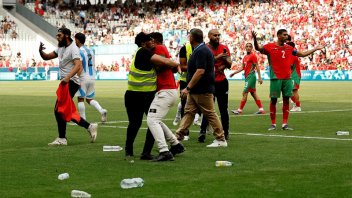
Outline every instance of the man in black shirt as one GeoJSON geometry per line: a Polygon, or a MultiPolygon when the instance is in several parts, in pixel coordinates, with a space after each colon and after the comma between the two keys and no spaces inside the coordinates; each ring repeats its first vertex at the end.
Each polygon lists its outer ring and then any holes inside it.
{"type": "Polygon", "coordinates": [[[220,121],[215,111],[214,104],[215,81],[214,66],[214,58],[213,54],[203,41],[203,32],[199,29],[192,29],[190,33],[190,42],[194,50],[193,51],[187,66],[187,87],[181,91],[181,97],[187,96],[187,100],[185,108],[185,114],[181,121],[179,128],[175,133],[179,140],[183,139],[194,118],[195,113],[200,110],[213,128],[215,139],[212,144],[206,146],[209,147],[227,147],[227,143],[224,136],[224,132],[220,121]]]}

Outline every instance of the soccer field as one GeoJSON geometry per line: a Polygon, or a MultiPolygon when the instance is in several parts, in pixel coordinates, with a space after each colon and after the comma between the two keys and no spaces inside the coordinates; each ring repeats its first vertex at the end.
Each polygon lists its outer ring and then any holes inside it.
{"type": "MultiPolygon", "coordinates": [[[[256,88],[267,114],[257,116],[253,114],[258,110],[253,100],[249,97],[242,116],[230,115],[230,139],[228,148],[205,148],[213,140],[213,136],[207,135],[206,143],[197,143],[199,127],[192,125],[190,140],[182,142],[187,149],[183,154],[176,156],[174,162],[152,162],[139,160],[138,155],[142,150],[146,129],[145,119],[134,144],[136,157],[135,162],[131,163],[124,160],[124,151],[116,152],[103,152],[103,145],[119,145],[123,147],[126,135],[127,117],[123,102],[127,81],[96,81],[96,98],[102,106],[108,110],[108,123],[99,125],[98,137],[96,143],[89,143],[89,135],[84,129],[74,125],[67,125],[68,147],[50,147],[46,144],[58,136],[53,110],[56,97],[55,92],[59,81],[39,81],[35,82],[0,82],[0,159],[0,196],[4,198],[13,197],[70,197],[70,192],[74,189],[86,191],[94,197],[247,197],[352,197],[352,136],[337,136],[335,131],[352,131],[352,82],[302,82],[300,92],[302,107],[302,112],[290,114],[289,124],[295,131],[267,131],[271,121],[268,114],[269,100],[269,80],[256,88]],[[142,177],[145,182],[143,187],[125,190],[120,187],[120,181],[125,178],[142,177]],[[234,162],[233,167],[215,167],[215,160],[225,160],[234,162]],[[68,180],[59,181],[56,176],[67,171],[71,175],[68,180]]],[[[243,87],[243,81],[230,81],[229,109],[238,108],[243,87]]],[[[98,122],[101,116],[91,107],[86,105],[87,121],[98,122]]],[[[173,107],[166,118],[165,122],[174,132],[177,128],[171,124],[177,108],[173,107]]],[[[281,104],[278,104],[277,124],[281,127],[281,104]]],[[[152,154],[158,154],[155,146],[152,154]]]]}

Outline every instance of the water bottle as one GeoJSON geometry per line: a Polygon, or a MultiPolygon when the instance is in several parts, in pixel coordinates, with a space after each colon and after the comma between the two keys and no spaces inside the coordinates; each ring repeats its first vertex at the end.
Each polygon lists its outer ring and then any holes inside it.
{"type": "Polygon", "coordinates": [[[141,178],[133,178],[129,179],[123,179],[120,184],[121,188],[126,189],[138,187],[142,187],[144,184],[144,180],[141,178]]]}
{"type": "Polygon", "coordinates": [[[119,146],[103,146],[103,151],[107,152],[114,151],[119,151],[123,150],[123,148],[119,146]]]}
{"type": "Polygon", "coordinates": [[[349,135],[349,132],[347,131],[338,131],[337,130],[336,135],[349,135]]]}
{"type": "Polygon", "coordinates": [[[234,164],[232,162],[226,161],[216,161],[215,164],[216,167],[227,166],[231,166],[234,164]]]}
{"type": "Polygon", "coordinates": [[[69,174],[67,173],[63,173],[59,175],[58,176],[59,181],[60,180],[64,180],[69,178],[69,174]]]}
{"type": "Polygon", "coordinates": [[[91,194],[88,193],[83,191],[77,190],[72,190],[71,193],[71,197],[78,198],[91,198],[91,194]]]}

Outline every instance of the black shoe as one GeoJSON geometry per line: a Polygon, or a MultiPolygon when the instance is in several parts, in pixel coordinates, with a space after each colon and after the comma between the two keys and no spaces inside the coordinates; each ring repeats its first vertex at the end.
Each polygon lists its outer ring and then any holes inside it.
{"type": "Polygon", "coordinates": [[[174,157],[177,153],[178,154],[183,153],[185,150],[184,146],[180,143],[176,144],[178,145],[171,146],[170,151],[174,157]]]}
{"type": "Polygon", "coordinates": [[[170,151],[167,151],[159,153],[159,155],[152,160],[154,161],[174,161],[174,158],[171,152],[170,151]]]}
{"type": "Polygon", "coordinates": [[[201,143],[205,143],[206,135],[202,133],[200,133],[198,138],[198,142],[201,143]]]}
{"type": "Polygon", "coordinates": [[[154,158],[154,156],[150,154],[144,154],[142,153],[140,157],[141,160],[153,160],[154,158]]]}

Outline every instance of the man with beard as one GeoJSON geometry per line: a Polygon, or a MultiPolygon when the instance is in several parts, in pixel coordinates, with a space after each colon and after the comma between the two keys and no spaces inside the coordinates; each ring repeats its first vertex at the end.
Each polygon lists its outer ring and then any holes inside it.
{"type": "Polygon", "coordinates": [[[285,43],[288,39],[288,33],[286,29],[279,29],[277,32],[278,41],[266,44],[262,46],[259,46],[256,32],[252,31],[252,36],[254,40],[254,45],[255,49],[263,54],[267,55],[269,63],[270,73],[270,111],[271,125],[268,131],[276,130],[276,107],[277,99],[280,98],[282,92],[283,100],[283,105],[282,110],[283,114],[282,125],[282,130],[294,130],[288,126],[289,108],[289,98],[292,96],[293,84],[291,77],[292,72],[291,68],[293,61],[294,56],[303,57],[307,56],[315,52],[315,51],[323,49],[325,46],[320,45],[313,49],[302,52],[285,43]]]}
{"type": "MultiPolygon", "coordinates": [[[[223,70],[231,68],[232,60],[231,62],[229,49],[227,46],[220,43],[220,37],[221,35],[217,29],[213,29],[208,32],[209,43],[207,45],[213,54],[215,59],[214,65],[215,71],[215,91],[214,95],[217,100],[218,106],[220,113],[221,117],[221,121],[225,136],[225,139],[228,140],[229,138],[229,125],[228,102],[228,96],[229,84],[223,70]]],[[[200,134],[197,140],[202,143],[205,142],[205,137],[208,122],[203,115],[201,127],[200,134]]]]}
{"type": "MultiPolygon", "coordinates": [[[[63,103],[71,105],[74,104],[72,98],[80,87],[79,77],[78,75],[82,69],[82,65],[81,61],[80,50],[73,41],[71,37],[71,31],[66,28],[60,28],[57,35],[58,45],[58,49],[50,53],[45,53],[43,50],[45,49],[44,44],[40,43],[39,52],[41,57],[45,60],[50,60],[58,57],[59,59],[60,76],[61,80],[60,85],[58,90],[64,86],[68,86],[69,97],[64,99],[63,103]]],[[[91,137],[91,142],[95,142],[97,135],[97,130],[98,126],[96,123],[92,124],[88,123],[86,120],[79,116],[73,116],[68,118],[60,111],[59,113],[60,104],[62,103],[60,98],[60,94],[57,94],[58,96],[54,110],[58,128],[59,135],[60,136],[48,145],[67,145],[66,133],[66,129],[67,121],[71,120],[80,126],[88,130],[91,137]]]]}

